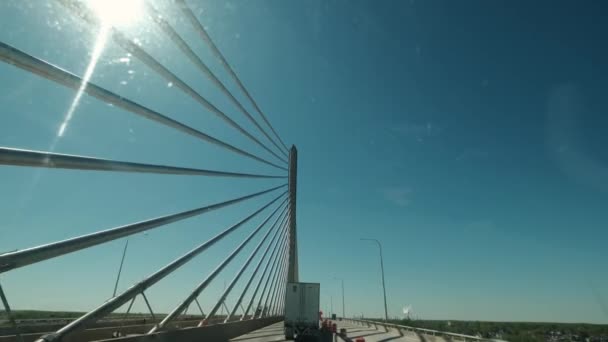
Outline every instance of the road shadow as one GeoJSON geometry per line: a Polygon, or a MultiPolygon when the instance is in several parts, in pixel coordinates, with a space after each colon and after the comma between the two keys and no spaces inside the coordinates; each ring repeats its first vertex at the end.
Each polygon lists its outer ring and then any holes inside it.
{"type": "Polygon", "coordinates": [[[417,331],[415,331],[415,333],[418,337],[421,342],[427,342],[428,340],[425,335],[426,334],[423,334],[417,331]]]}
{"type": "MultiPolygon", "coordinates": [[[[349,335],[348,337],[352,339],[356,338],[372,336],[375,335],[383,334],[387,333],[383,331],[374,332],[374,333],[359,335],[351,336],[349,335]]],[[[348,331],[347,334],[348,335],[348,331]]]]}
{"type": "Polygon", "coordinates": [[[271,334],[257,335],[247,335],[244,337],[238,337],[230,340],[233,341],[243,341],[253,339],[261,338],[266,337],[277,336],[282,337],[282,332],[281,334],[277,333],[269,333],[271,334]]]}
{"type": "Polygon", "coordinates": [[[380,340],[376,341],[379,342],[387,342],[393,340],[398,339],[404,336],[399,335],[397,336],[390,337],[380,340]]]}
{"type": "Polygon", "coordinates": [[[377,331],[374,329],[368,329],[370,328],[364,329],[348,329],[347,327],[347,333],[362,332],[366,332],[377,331]]]}
{"type": "MultiPolygon", "coordinates": [[[[284,329],[284,327],[282,326],[280,327],[263,328],[256,331],[258,332],[262,332],[277,331],[283,331],[284,329]]],[[[251,333],[253,333],[257,332],[255,331],[251,333]]]]}

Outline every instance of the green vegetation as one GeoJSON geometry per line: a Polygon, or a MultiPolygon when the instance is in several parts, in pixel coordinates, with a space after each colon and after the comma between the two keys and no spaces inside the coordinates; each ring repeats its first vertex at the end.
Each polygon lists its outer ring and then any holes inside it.
{"type": "Polygon", "coordinates": [[[74,312],[52,311],[28,310],[15,310],[12,312],[14,318],[18,320],[27,319],[38,319],[61,318],[75,318],[85,313],[79,312],[74,312]]]}
{"type": "MultiPolygon", "coordinates": [[[[85,314],[85,312],[61,311],[54,311],[32,310],[12,310],[13,316],[16,320],[35,319],[43,319],[66,318],[77,318],[85,314]]],[[[140,317],[149,316],[149,313],[130,313],[128,317],[140,317]]],[[[124,316],[124,313],[113,313],[108,316],[111,318],[117,317],[116,318],[124,316]]],[[[5,317],[4,313],[0,313],[0,318],[5,317]]]]}
{"type": "MultiPolygon", "coordinates": [[[[13,310],[12,313],[16,321],[20,322],[21,326],[29,324],[49,324],[54,321],[66,319],[70,320],[78,318],[87,312],[61,311],[27,310],[13,310]],[[28,319],[32,322],[27,323],[28,319]]],[[[148,319],[152,316],[147,312],[138,313],[131,312],[126,317],[124,312],[114,312],[104,317],[102,320],[127,319],[148,319]]],[[[11,326],[4,311],[0,311],[0,328],[5,328],[11,326]]],[[[189,312],[185,315],[180,316],[180,319],[200,319],[205,318],[196,312],[189,312]]],[[[155,313],[155,319],[161,319],[167,315],[164,313],[155,313]]],[[[225,314],[219,313],[214,316],[214,318],[219,320],[225,318],[225,314]]]]}
{"type": "MultiPolygon", "coordinates": [[[[547,323],[525,322],[501,322],[467,321],[427,320],[392,320],[391,323],[408,326],[443,331],[455,333],[516,342],[556,341],[571,341],[608,342],[608,325],[577,323],[547,323]]],[[[370,320],[383,321],[380,319],[372,319],[370,320]]]]}

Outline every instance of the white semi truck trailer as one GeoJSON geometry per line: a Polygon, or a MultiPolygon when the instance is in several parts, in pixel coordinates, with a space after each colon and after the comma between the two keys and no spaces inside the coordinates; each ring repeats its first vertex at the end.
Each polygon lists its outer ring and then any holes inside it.
{"type": "Polygon", "coordinates": [[[305,283],[299,282],[297,283],[287,283],[285,295],[285,319],[284,324],[285,338],[288,340],[301,340],[307,338],[318,340],[320,336],[320,283],[305,283]]]}

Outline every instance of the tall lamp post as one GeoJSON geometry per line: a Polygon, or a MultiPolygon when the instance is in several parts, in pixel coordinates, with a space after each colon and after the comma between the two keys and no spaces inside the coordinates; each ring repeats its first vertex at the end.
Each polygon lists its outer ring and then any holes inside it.
{"type": "Polygon", "coordinates": [[[346,318],[345,313],[345,306],[344,289],[344,279],[340,278],[334,277],[334,279],[339,280],[341,281],[342,299],[342,318],[344,319],[346,318]]]}
{"type": "Polygon", "coordinates": [[[125,243],[123,251],[119,268],[117,273],[117,277],[115,283],[114,289],[112,297],[115,297],[116,295],[117,289],[119,282],[123,266],[127,250],[128,249],[129,239],[127,238],[125,243]]]}
{"type": "Polygon", "coordinates": [[[376,243],[379,249],[380,257],[380,262],[382,278],[382,281],[384,300],[385,322],[389,321],[388,320],[387,306],[386,295],[385,280],[383,263],[382,248],[381,244],[377,239],[365,238],[361,238],[361,240],[370,241],[372,241],[376,243]]]}
{"type": "MultiPolygon", "coordinates": [[[[116,296],[117,288],[118,287],[125,259],[129,243],[129,238],[127,238],[123,249],[120,265],[118,270],[114,288],[112,298],[116,296]]],[[[147,231],[143,233],[143,236],[147,236],[148,232],[147,231]]]]}

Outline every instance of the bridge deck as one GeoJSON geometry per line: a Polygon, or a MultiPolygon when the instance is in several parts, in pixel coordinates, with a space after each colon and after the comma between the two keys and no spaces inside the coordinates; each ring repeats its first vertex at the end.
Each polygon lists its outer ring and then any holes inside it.
{"type": "Polygon", "coordinates": [[[278,322],[244,335],[238,337],[230,340],[230,341],[235,342],[252,342],[275,341],[285,341],[283,327],[283,322],[278,322]]]}
{"type": "MultiPolygon", "coordinates": [[[[368,326],[355,324],[351,322],[336,322],[338,325],[338,329],[345,328],[347,332],[347,336],[353,340],[359,337],[363,337],[366,342],[386,342],[390,341],[397,342],[442,342],[447,341],[442,336],[418,335],[414,332],[410,331],[402,331],[401,334],[395,329],[390,329],[387,331],[381,326],[376,327],[373,325],[368,326]]],[[[283,322],[278,322],[232,339],[231,342],[272,342],[285,341],[283,329],[283,322]]],[[[36,334],[28,334],[24,335],[24,341],[33,341],[40,336],[40,332],[36,334]]],[[[9,342],[15,342],[18,340],[13,336],[0,336],[0,342],[4,341],[9,342]]],[[[341,342],[341,338],[336,341],[341,342]]]]}
{"type": "MultiPolygon", "coordinates": [[[[343,328],[347,329],[347,336],[353,340],[358,337],[363,337],[366,342],[412,342],[431,341],[440,342],[445,340],[441,337],[437,336],[419,336],[415,333],[410,331],[403,331],[401,335],[397,330],[391,329],[387,332],[384,328],[379,326],[377,328],[372,325],[371,327],[358,325],[347,322],[336,322],[338,325],[338,329],[343,328]]],[[[286,341],[283,334],[283,322],[279,322],[230,340],[233,342],[267,342],[286,341]]]]}
{"type": "Polygon", "coordinates": [[[348,337],[354,340],[359,337],[363,337],[366,342],[386,342],[390,341],[399,342],[418,342],[428,340],[428,336],[421,338],[412,332],[403,332],[401,335],[397,330],[391,329],[387,331],[382,327],[378,326],[378,328],[373,326],[369,327],[346,322],[339,322],[338,328],[346,328],[348,337]]]}

